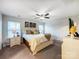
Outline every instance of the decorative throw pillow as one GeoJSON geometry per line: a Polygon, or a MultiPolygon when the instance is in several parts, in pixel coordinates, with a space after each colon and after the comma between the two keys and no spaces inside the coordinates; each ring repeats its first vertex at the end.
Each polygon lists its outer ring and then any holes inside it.
{"type": "Polygon", "coordinates": [[[45,36],[49,41],[51,37],[51,34],[45,34],[45,36]]]}

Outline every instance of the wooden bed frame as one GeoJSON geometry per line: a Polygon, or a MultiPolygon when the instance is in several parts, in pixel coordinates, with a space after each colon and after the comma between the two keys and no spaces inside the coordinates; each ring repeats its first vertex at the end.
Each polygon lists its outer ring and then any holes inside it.
{"type": "Polygon", "coordinates": [[[48,46],[53,44],[53,40],[52,39],[42,43],[38,45],[37,46],[35,50],[33,51],[31,51],[28,41],[23,38],[23,43],[29,48],[30,52],[34,55],[41,50],[48,46]]]}
{"type": "Polygon", "coordinates": [[[23,38],[23,43],[27,46],[31,53],[32,53],[31,48],[30,50],[29,42],[23,38]]]}

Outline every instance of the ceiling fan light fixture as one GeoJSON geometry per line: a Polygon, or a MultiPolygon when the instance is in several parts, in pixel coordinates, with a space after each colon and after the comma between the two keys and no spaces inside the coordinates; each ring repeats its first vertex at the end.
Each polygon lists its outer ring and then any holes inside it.
{"type": "Polygon", "coordinates": [[[38,19],[50,19],[50,13],[39,13],[35,15],[38,17],[40,18],[38,19]]]}
{"type": "Polygon", "coordinates": [[[44,18],[49,19],[51,17],[46,17],[44,18]]]}
{"type": "Polygon", "coordinates": [[[45,16],[48,16],[49,14],[50,13],[46,13],[45,16]]]}
{"type": "Polygon", "coordinates": [[[46,19],[44,17],[40,17],[40,19],[46,19]]]}

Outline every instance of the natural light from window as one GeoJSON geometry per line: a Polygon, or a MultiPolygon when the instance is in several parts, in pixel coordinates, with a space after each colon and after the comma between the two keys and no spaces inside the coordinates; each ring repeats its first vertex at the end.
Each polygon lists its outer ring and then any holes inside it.
{"type": "Polygon", "coordinates": [[[20,36],[21,34],[20,23],[19,22],[15,22],[9,21],[8,24],[8,38],[13,38],[11,37],[16,36],[17,33],[17,31],[20,36]]]}

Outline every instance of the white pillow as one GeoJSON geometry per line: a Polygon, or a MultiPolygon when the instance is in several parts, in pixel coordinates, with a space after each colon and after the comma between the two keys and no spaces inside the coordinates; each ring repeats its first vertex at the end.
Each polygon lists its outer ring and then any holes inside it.
{"type": "Polygon", "coordinates": [[[45,36],[42,36],[38,39],[40,39],[40,43],[42,43],[48,41],[45,36]]]}
{"type": "Polygon", "coordinates": [[[35,34],[31,35],[33,34],[26,35],[28,34],[23,34],[23,37],[28,41],[34,38],[39,38],[43,36],[45,35],[43,34],[35,34]]]}

